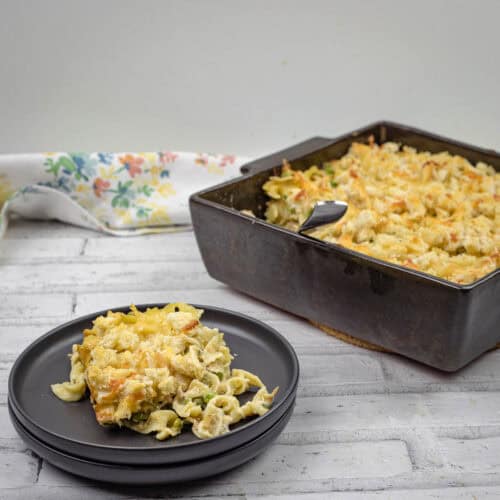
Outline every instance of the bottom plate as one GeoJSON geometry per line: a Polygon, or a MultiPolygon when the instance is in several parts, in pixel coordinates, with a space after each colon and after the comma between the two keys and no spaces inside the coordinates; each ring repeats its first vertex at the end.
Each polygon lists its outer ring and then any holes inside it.
{"type": "Polygon", "coordinates": [[[242,446],[221,454],[203,459],[177,464],[134,466],[107,463],[82,459],[54,448],[41,441],[27,430],[19,421],[9,406],[9,412],[11,420],[16,430],[25,443],[38,455],[54,466],[76,475],[95,480],[120,484],[139,485],[164,484],[195,480],[215,475],[232,469],[250,460],[266,449],[280,434],[288,422],[293,412],[295,400],[287,411],[272,427],[252,441],[242,446]]]}

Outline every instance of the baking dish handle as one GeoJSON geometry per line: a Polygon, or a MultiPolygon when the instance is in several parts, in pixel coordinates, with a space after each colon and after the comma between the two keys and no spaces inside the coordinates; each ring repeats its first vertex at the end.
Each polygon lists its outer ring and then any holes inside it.
{"type": "Polygon", "coordinates": [[[280,166],[284,159],[291,161],[327,147],[334,142],[334,140],[322,137],[314,137],[312,138],[288,148],[277,152],[270,155],[245,164],[240,168],[241,174],[253,174],[274,167],[280,166]]]}

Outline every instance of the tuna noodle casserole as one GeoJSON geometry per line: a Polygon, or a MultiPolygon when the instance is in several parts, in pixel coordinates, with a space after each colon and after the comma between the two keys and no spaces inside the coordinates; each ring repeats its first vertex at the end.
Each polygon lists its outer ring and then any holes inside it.
{"type": "Polygon", "coordinates": [[[98,424],[124,426],[143,434],[155,433],[157,439],[162,440],[180,434],[188,425],[196,436],[203,439],[213,437],[229,432],[229,426],[252,416],[265,414],[271,406],[278,388],[269,393],[259,377],[243,369],[231,369],[230,365],[233,358],[221,332],[203,325],[200,321],[203,311],[183,303],[172,303],[161,309],[152,308],[142,312],[131,306],[130,313],[110,312],[95,319],[92,328],[84,331],[82,344],[75,344],[72,349],[70,381],[51,385],[55,395],[64,401],[79,401],[88,388],[98,424]],[[237,397],[252,388],[257,389],[250,400],[241,406],[237,397]]]}
{"type": "Polygon", "coordinates": [[[266,220],[296,231],[304,221],[318,200],[340,200],[348,203],[348,209],[344,217],[337,222],[312,230],[308,234],[316,238],[335,243],[374,257],[420,271],[461,284],[473,282],[500,267],[500,173],[496,173],[493,167],[480,163],[474,166],[464,158],[444,152],[433,154],[390,142],[378,145],[372,141],[368,144],[354,143],[342,158],[325,163],[321,168],[313,166],[304,171],[295,171],[285,162],[281,175],[272,177],[262,187],[270,199],[267,204],[266,220]]]}

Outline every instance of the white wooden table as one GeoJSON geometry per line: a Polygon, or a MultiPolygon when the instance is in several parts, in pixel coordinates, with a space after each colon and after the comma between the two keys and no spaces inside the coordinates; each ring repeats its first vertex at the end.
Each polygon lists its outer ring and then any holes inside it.
{"type": "Polygon", "coordinates": [[[459,373],[449,376],[396,356],[367,351],[343,343],[313,328],[306,322],[229,289],[208,276],[201,261],[192,233],[118,239],[55,223],[17,222],[9,228],[6,239],[0,242],[0,498],[41,498],[82,499],[91,497],[120,498],[204,498],[308,500],[345,499],[500,498],[500,351],[489,353],[459,373]],[[263,320],[283,333],[295,346],[301,362],[301,378],[296,410],[284,432],[267,452],[242,467],[209,480],[184,485],[149,488],[129,488],[95,483],[61,472],[28,451],[10,424],[6,405],[8,372],[13,361],[25,346],[50,328],[71,318],[103,308],[136,303],[174,300],[211,304],[239,311],[263,320]]]}

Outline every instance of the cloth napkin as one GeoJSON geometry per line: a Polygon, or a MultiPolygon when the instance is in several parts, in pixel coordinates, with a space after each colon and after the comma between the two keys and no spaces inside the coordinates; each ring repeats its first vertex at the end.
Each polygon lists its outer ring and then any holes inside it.
{"type": "Polygon", "coordinates": [[[65,152],[30,154],[0,155],[0,238],[5,232],[10,214],[35,219],[54,219],[111,234],[122,236],[179,230],[191,227],[188,203],[189,195],[199,190],[240,175],[239,167],[249,159],[230,155],[219,155],[204,153],[163,152],[129,153],[69,153],[65,152]]]}

